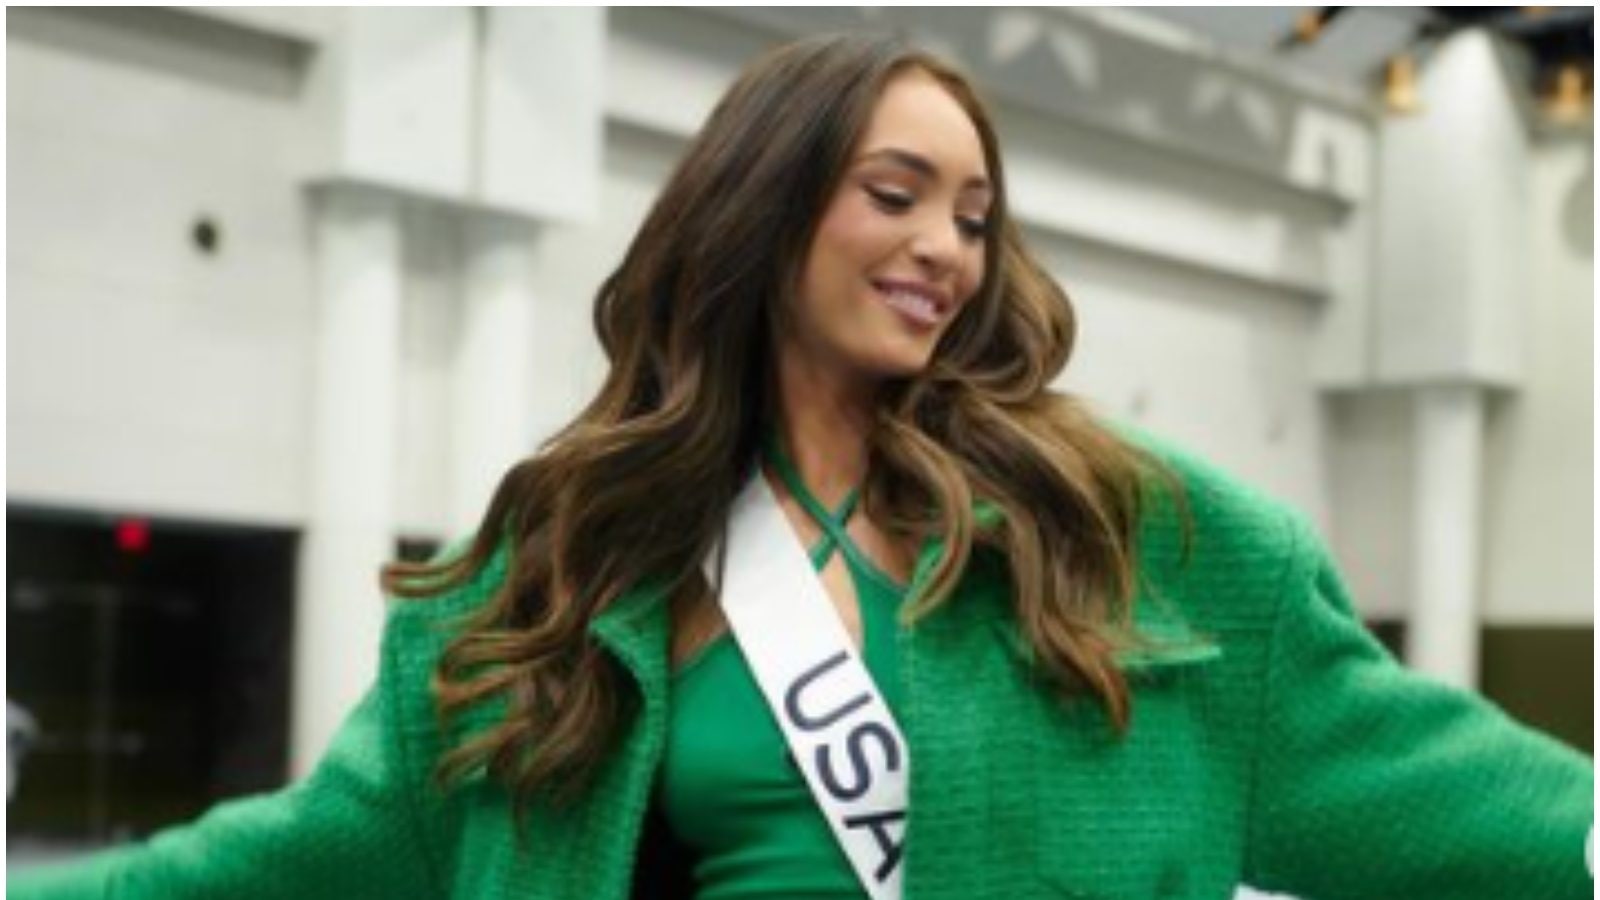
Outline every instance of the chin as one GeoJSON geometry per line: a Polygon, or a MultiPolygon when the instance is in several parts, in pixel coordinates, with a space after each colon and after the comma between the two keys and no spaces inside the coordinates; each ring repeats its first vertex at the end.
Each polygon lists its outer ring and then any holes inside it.
{"type": "Polygon", "coordinates": [[[921,342],[906,339],[902,336],[897,335],[880,340],[857,345],[846,357],[854,369],[873,380],[912,378],[923,373],[931,363],[934,355],[935,341],[921,342]]]}
{"type": "Polygon", "coordinates": [[[921,374],[931,364],[932,352],[915,354],[900,354],[876,359],[867,368],[880,378],[909,378],[921,374]]]}

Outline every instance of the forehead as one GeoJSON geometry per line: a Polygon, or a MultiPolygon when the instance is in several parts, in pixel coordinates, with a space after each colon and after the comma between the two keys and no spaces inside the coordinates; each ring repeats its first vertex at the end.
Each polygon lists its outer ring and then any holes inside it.
{"type": "Polygon", "coordinates": [[[888,147],[911,151],[932,161],[947,178],[959,183],[973,176],[988,176],[981,140],[976,127],[965,110],[940,82],[924,70],[914,68],[895,75],[886,85],[874,108],[860,143],[858,156],[888,147]]]}

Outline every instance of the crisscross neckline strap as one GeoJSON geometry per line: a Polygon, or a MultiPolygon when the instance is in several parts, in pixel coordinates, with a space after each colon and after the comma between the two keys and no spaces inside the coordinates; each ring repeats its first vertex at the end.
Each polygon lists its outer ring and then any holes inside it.
{"type": "Polygon", "coordinates": [[[830,511],[806,486],[797,468],[784,451],[780,436],[774,431],[769,433],[766,449],[768,458],[790,492],[825,534],[809,551],[813,567],[821,569],[836,549],[841,549],[850,561],[860,564],[860,554],[846,528],[857,507],[860,495],[860,486],[851,489],[835,511],[830,511]]]}
{"type": "Polygon", "coordinates": [[[769,460],[794,497],[823,530],[824,535],[809,552],[815,569],[821,570],[836,548],[841,551],[850,565],[878,580],[895,592],[904,588],[862,551],[845,528],[858,506],[861,490],[859,485],[850,491],[835,511],[831,511],[807,488],[797,468],[784,451],[779,433],[773,431],[768,434],[766,449],[769,460]]]}

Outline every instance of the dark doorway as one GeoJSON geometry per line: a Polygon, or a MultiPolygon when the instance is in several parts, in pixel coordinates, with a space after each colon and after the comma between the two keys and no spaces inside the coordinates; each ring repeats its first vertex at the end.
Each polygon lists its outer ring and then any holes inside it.
{"type": "Polygon", "coordinates": [[[21,761],[7,819],[8,840],[26,843],[93,845],[144,835],[167,824],[192,818],[220,799],[280,787],[286,775],[296,531],[8,505],[8,700],[32,719],[34,734],[21,761]]]}

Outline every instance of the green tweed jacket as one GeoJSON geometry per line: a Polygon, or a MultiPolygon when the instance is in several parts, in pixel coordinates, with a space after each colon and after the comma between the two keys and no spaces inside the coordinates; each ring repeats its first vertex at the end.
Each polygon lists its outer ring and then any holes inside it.
{"type": "MultiPolygon", "coordinates": [[[[1515,724],[1482,699],[1435,685],[1401,669],[1360,626],[1322,546],[1296,517],[1196,461],[1175,455],[1169,460],[1188,485],[1194,529],[1188,556],[1171,510],[1146,518],[1137,623],[1164,646],[1122,659],[1136,689],[1132,730],[1116,738],[1090,700],[1062,703],[1040,688],[1009,612],[1005,561],[983,550],[974,556],[951,603],[902,635],[903,729],[913,755],[904,893],[913,900],[997,898],[1229,898],[1240,883],[1313,900],[1448,898],[1452,900],[1573,900],[1592,896],[1584,845],[1593,815],[1593,768],[1588,758],[1515,724]]],[[[643,703],[586,800],[565,813],[534,807],[520,848],[506,793],[484,780],[443,795],[429,781],[442,742],[427,685],[451,618],[485,600],[505,575],[501,557],[469,585],[440,598],[392,604],[383,644],[381,675],[310,778],[277,793],[225,803],[196,822],[73,865],[11,875],[11,898],[516,898],[520,900],[617,900],[664,891],[661,854],[652,852],[651,799],[670,709],[667,617],[658,589],[643,584],[592,622],[592,634],[631,671],[643,703]]],[[[913,591],[944,549],[930,540],[919,557],[913,591]]]]}

